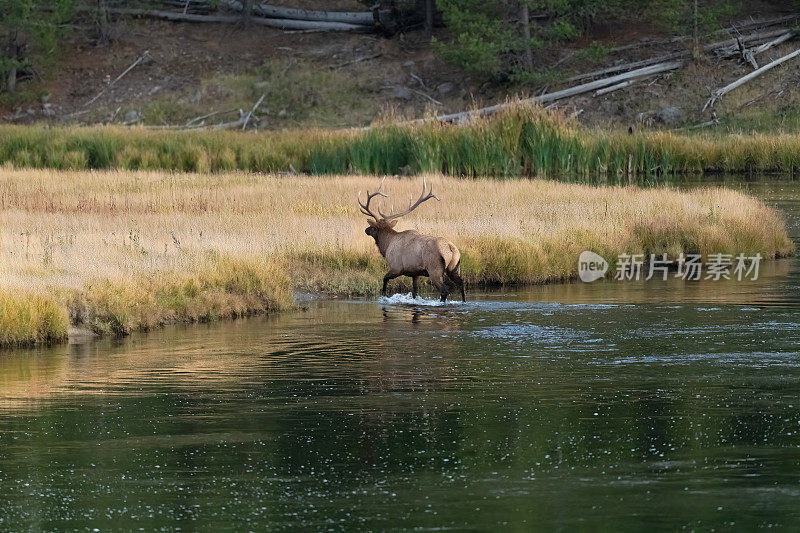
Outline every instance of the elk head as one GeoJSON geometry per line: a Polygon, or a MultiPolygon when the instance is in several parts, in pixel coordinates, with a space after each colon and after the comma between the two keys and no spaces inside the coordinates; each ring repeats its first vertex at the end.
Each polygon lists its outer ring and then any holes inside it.
{"type": "Polygon", "coordinates": [[[367,190],[367,199],[365,204],[360,201],[360,190],[358,196],[358,201],[361,212],[372,219],[368,219],[369,226],[365,230],[365,234],[377,239],[378,233],[382,230],[393,230],[399,218],[412,212],[417,207],[424,202],[432,198],[439,200],[432,192],[432,186],[429,190],[424,177],[423,179],[423,187],[421,195],[416,201],[410,200],[408,208],[400,213],[388,215],[384,215],[378,206],[377,215],[370,209],[370,202],[375,196],[390,197],[380,191],[386,178],[384,178],[376,192],[371,193],[367,190]]]}

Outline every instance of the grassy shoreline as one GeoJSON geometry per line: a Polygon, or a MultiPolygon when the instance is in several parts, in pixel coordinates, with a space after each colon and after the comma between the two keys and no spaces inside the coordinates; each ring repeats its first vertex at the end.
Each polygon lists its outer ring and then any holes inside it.
{"type": "MultiPolygon", "coordinates": [[[[237,172],[224,174],[168,174],[153,172],[73,172],[10,170],[0,174],[0,304],[0,345],[12,346],[64,340],[69,326],[85,327],[99,334],[118,335],[177,322],[206,321],[291,308],[291,291],[360,295],[375,295],[386,266],[364,231],[366,223],[355,207],[356,192],[378,184],[373,176],[279,176],[237,172]]],[[[794,253],[781,216],[758,200],[730,190],[714,188],[683,192],[663,188],[595,187],[538,180],[457,179],[434,174],[427,178],[442,201],[428,205],[400,223],[400,229],[413,228],[453,240],[462,252],[462,273],[469,285],[532,284],[574,279],[579,252],[592,249],[613,262],[619,253],[759,253],[770,258],[794,253]]],[[[384,188],[400,203],[420,187],[419,179],[389,178],[384,188]]]]}
{"type": "Polygon", "coordinates": [[[109,127],[89,128],[57,128],[0,126],[0,165],[19,169],[100,170],[153,170],[208,173],[240,170],[265,173],[294,171],[311,174],[411,174],[434,173],[465,177],[506,177],[529,176],[565,178],[599,178],[614,181],[633,176],[764,172],[794,174],[800,171],[800,134],[767,134],[729,135],[644,131],[631,135],[584,128],[560,113],[548,111],[536,105],[519,103],[497,114],[460,127],[431,121],[412,123],[384,122],[366,130],[333,130],[315,129],[249,133],[221,131],[183,131],[109,127]]]}

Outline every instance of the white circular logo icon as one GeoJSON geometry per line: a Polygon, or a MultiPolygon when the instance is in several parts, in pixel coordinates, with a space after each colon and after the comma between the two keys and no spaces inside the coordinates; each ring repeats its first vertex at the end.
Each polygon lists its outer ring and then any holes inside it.
{"type": "Polygon", "coordinates": [[[580,278],[583,282],[590,283],[604,277],[608,269],[608,262],[601,256],[591,251],[585,251],[580,254],[578,264],[578,273],[580,278]]]}

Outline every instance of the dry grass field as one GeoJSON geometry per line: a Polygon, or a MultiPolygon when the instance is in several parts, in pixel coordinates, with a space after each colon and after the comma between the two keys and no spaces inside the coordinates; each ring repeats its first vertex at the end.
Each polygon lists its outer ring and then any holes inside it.
{"type": "MultiPolygon", "coordinates": [[[[371,176],[316,177],[244,173],[198,174],[151,172],[75,172],[5,169],[0,176],[0,344],[12,345],[64,339],[69,325],[86,327],[98,333],[119,334],[178,321],[208,320],[291,307],[293,289],[332,293],[375,294],[385,267],[371,239],[364,234],[367,219],[356,208],[356,192],[377,187],[379,179],[371,176]]],[[[442,202],[429,202],[400,222],[399,229],[411,228],[449,238],[461,249],[463,275],[469,284],[538,283],[575,278],[578,254],[588,248],[612,260],[620,253],[743,252],[775,257],[794,251],[780,215],[757,200],[734,191],[712,188],[690,192],[630,187],[594,187],[539,180],[463,180],[431,174],[427,178],[442,202]]],[[[421,189],[421,178],[387,178],[385,211],[393,201],[400,208],[421,189]]]]}

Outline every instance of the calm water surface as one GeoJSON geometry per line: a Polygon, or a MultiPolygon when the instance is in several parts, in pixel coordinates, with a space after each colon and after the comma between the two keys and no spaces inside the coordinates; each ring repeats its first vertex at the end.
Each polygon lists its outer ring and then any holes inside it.
{"type": "MultiPolygon", "coordinates": [[[[177,327],[121,340],[0,354],[0,530],[350,530],[355,529],[676,530],[800,529],[800,263],[793,259],[768,264],[758,282],[662,282],[575,284],[470,296],[475,302],[442,306],[370,301],[310,301],[306,311],[208,326],[177,327]]],[[[785,210],[795,239],[800,238],[800,188],[793,183],[756,182],[744,186],[785,210]]]]}

